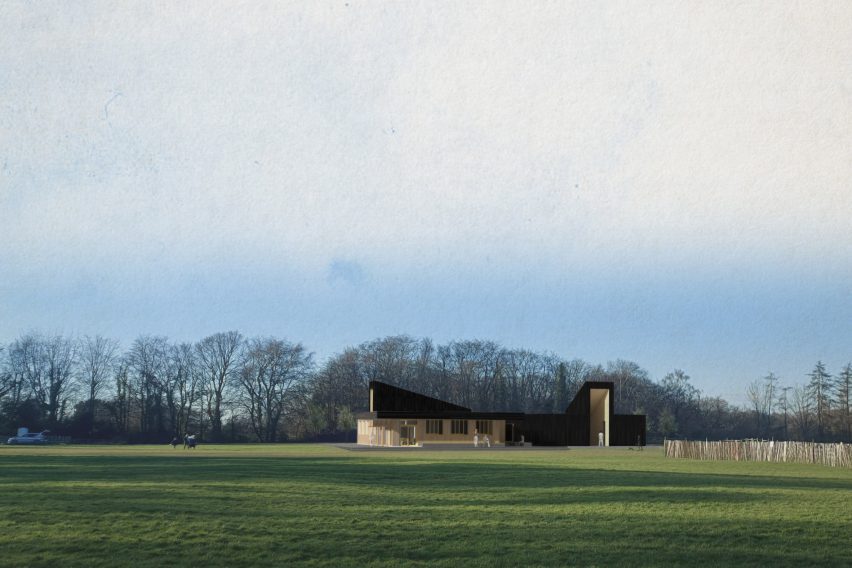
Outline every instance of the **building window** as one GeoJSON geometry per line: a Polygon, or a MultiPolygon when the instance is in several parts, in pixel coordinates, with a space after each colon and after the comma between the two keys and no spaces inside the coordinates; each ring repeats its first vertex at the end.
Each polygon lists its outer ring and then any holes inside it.
{"type": "Polygon", "coordinates": [[[452,420],[451,425],[451,434],[459,434],[468,435],[468,420],[452,420]]]}
{"type": "Polygon", "coordinates": [[[492,435],[492,421],[488,420],[476,420],[476,428],[479,434],[488,435],[492,435]]]}
{"type": "Polygon", "coordinates": [[[434,434],[443,435],[443,420],[434,420],[430,419],[426,421],[426,430],[427,434],[434,434]]]}

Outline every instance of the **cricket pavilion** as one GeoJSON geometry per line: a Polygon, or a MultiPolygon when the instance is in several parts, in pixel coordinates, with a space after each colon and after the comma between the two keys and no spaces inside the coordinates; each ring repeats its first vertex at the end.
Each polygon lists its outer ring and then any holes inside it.
{"type": "Polygon", "coordinates": [[[614,412],[614,384],[610,382],[586,382],[562,414],[531,414],[516,412],[479,412],[378,381],[371,381],[369,385],[369,412],[357,415],[357,444],[371,446],[420,446],[432,444],[474,444],[474,435],[482,442],[487,435],[490,445],[579,446],[599,445],[610,446],[645,445],[646,419],[645,415],[621,415],[614,412]]]}

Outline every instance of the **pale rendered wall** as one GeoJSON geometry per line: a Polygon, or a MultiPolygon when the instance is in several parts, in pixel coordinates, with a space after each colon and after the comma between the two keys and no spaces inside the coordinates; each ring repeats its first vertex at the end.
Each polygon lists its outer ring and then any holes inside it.
{"type": "Polygon", "coordinates": [[[590,444],[594,446],[598,446],[598,434],[601,430],[602,423],[605,421],[606,426],[604,430],[604,444],[609,447],[609,431],[611,426],[609,412],[609,389],[590,389],[590,444]]]}
{"type": "MultiPolygon", "coordinates": [[[[357,444],[370,445],[372,431],[372,445],[381,446],[390,445],[399,446],[400,419],[384,419],[378,420],[358,419],[357,444]]],[[[468,420],[468,434],[451,434],[451,420],[443,420],[443,434],[426,434],[426,419],[416,419],[416,438],[418,443],[467,444],[472,445],[476,420],[468,420]]],[[[505,440],[505,420],[492,420],[492,432],[489,436],[492,444],[503,444],[505,440]]],[[[484,435],[480,435],[480,442],[484,444],[484,435]]]]}

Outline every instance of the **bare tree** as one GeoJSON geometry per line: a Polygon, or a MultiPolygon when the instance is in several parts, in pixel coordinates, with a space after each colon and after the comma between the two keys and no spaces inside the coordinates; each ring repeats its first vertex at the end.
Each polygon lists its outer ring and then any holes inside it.
{"type": "Polygon", "coordinates": [[[754,411],[756,422],[756,430],[760,433],[762,421],[761,418],[765,412],[765,403],[764,386],[761,380],[755,380],[747,385],[746,394],[747,398],[751,404],[754,411]]]}
{"type": "Polygon", "coordinates": [[[135,340],[126,356],[126,362],[131,378],[131,386],[137,396],[139,408],[139,429],[145,435],[154,434],[158,435],[165,434],[166,427],[163,415],[164,408],[163,393],[163,385],[167,380],[167,372],[169,344],[165,337],[157,336],[141,336],[135,340]]]}
{"type": "Polygon", "coordinates": [[[747,387],[746,395],[754,410],[756,419],[757,433],[760,435],[768,435],[771,430],[771,424],[772,406],[775,401],[776,395],[776,385],[778,378],[774,373],[771,372],[762,379],[756,380],[749,384],[747,387]]]}
{"type": "Polygon", "coordinates": [[[22,335],[10,345],[9,362],[13,374],[19,378],[20,390],[17,403],[20,403],[24,397],[31,396],[38,404],[40,412],[43,412],[46,405],[47,395],[47,374],[45,350],[43,337],[39,334],[33,332],[22,335]]]}
{"type": "Polygon", "coordinates": [[[45,353],[47,360],[47,386],[47,406],[48,424],[54,426],[63,419],[69,398],[72,394],[75,386],[76,343],[72,340],[59,335],[55,335],[46,339],[45,348],[45,353]]]}
{"type": "Polygon", "coordinates": [[[661,386],[663,390],[665,399],[673,413],[676,420],[679,424],[683,425],[685,412],[697,404],[700,392],[690,382],[690,377],[682,370],[676,369],[664,376],[661,382],[661,386]]]}
{"type": "Polygon", "coordinates": [[[176,413],[174,421],[175,435],[179,437],[189,432],[189,425],[192,415],[192,408],[199,396],[198,388],[201,375],[201,371],[198,366],[196,351],[190,343],[182,343],[172,347],[171,354],[174,375],[175,405],[176,413]]]}
{"type": "Polygon", "coordinates": [[[129,369],[126,357],[122,357],[117,362],[114,378],[115,378],[115,398],[112,405],[114,418],[119,432],[126,434],[130,429],[130,420],[132,400],[131,384],[129,374],[129,369]]]}
{"type": "Polygon", "coordinates": [[[798,386],[793,389],[792,400],[792,406],[793,414],[797,427],[800,440],[806,440],[810,435],[812,427],[812,423],[813,401],[810,389],[798,386]]]}
{"type": "Polygon", "coordinates": [[[77,353],[74,342],[59,335],[45,337],[37,333],[29,333],[21,337],[12,344],[11,359],[15,372],[19,373],[26,386],[43,411],[49,427],[55,427],[62,418],[74,386],[74,373],[77,353]]]}
{"type": "Polygon", "coordinates": [[[619,359],[607,363],[606,378],[614,383],[615,389],[615,406],[616,412],[631,412],[635,410],[637,396],[643,382],[648,380],[648,373],[635,362],[619,359]]]}
{"type": "Polygon", "coordinates": [[[306,399],[305,387],[313,364],[311,355],[307,353],[301,344],[294,344],[278,339],[269,338],[249,340],[238,374],[240,390],[240,399],[243,407],[248,413],[252,428],[259,441],[272,442],[276,441],[281,418],[296,410],[306,399]]]}
{"type": "Polygon", "coordinates": [[[769,372],[764,378],[764,387],[766,402],[766,424],[767,434],[772,433],[772,424],[773,404],[775,401],[777,394],[777,385],[779,379],[773,372],[769,372]]]}
{"type": "Polygon", "coordinates": [[[81,340],[79,349],[80,353],[80,367],[82,382],[87,392],[89,404],[89,431],[90,437],[94,432],[96,401],[97,397],[104,387],[111,376],[117,359],[118,347],[118,341],[98,335],[94,337],[86,336],[81,340]]]}
{"type": "Polygon", "coordinates": [[[226,389],[232,376],[243,340],[242,336],[237,330],[221,333],[217,333],[205,338],[196,345],[196,350],[200,366],[204,369],[203,388],[207,396],[207,412],[210,419],[211,429],[211,438],[217,441],[222,439],[222,428],[223,402],[226,389]]]}
{"type": "Polygon", "coordinates": [[[4,354],[3,360],[0,364],[0,402],[8,403],[8,407],[13,409],[17,407],[21,400],[25,385],[22,370],[15,365],[10,351],[4,348],[0,347],[0,353],[4,354]]]}
{"type": "Polygon", "coordinates": [[[368,387],[368,383],[363,371],[360,351],[354,348],[350,348],[328,360],[323,367],[313,378],[311,383],[312,401],[319,408],[323,409],[325,416],[325,424],[332,427],[341,423],[340,414],[344,408],[359,411],[364,411],[368,410],[366,399],[364,395],[368,387]]]}
{"type": "Polygon", "coordinates": [[[783,412],[784,436],[785,440],[789,439],[788,419],[790,406],[789,393],[792,389],[792,387],[786,386],[781,388],[777,403],[783,412]]]}

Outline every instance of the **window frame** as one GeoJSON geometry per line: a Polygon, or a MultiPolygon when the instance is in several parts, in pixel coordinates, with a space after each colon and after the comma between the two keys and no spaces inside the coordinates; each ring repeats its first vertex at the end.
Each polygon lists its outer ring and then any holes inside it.
{"type": "Polygon", "coordinates": [[[451,434],[456,435],[468,435],[469,428],[468,425],[468,420],[464,419],[452,419],[451,424],[451,434]]]}
{"type": "Polygon", "coordinates": [[[480,435],[486,435],[493,436],[493,420],[476,420],[475,428],[480,435]]]}
{"type": "Polygon", "coordinates": [[[426,419],[426,433],[434,435],[443,435],[443,420],[439,419],[426,419]]]}

